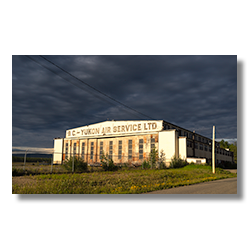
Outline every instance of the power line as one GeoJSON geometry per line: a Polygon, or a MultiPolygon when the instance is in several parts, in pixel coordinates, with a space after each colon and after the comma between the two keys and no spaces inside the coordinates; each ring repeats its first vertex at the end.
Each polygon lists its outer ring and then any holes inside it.
{"type": "Polygon", "coordinates": [[[62,68],[48,59],[43,56],[40,55],[41,59],[42,58],[53,65],[58,68],[64,72],[77,80],[86,85],[92,89],[103,95],[108,98],[131,110],[151,119],[155,119],[142,113],[126,105],[115,99],[111,97],[99,90],[87,83],[78,78],[62,68]]]}
{"type": "Polygon", "coordinates": [[[84,88],[81,86],[80,86],[75,83],[74,83],[69,80],[58,74],[54,71],[44,65],[40,63],[36,60],[32,58],[31,57],[26,55],[26,57],[33,61],[39,65],[43,67],[49,71],[53,73],[61,78],[77,87],[82,89],[88,92],[89,93],[90,93],[99,98],[113,105],[113,103],[101,97],[96,95],[95,93],[91,92],[85,88],[84,88]]]}
{"type": "MultiPolygon", "coordinates": [[[[54,71],[44,65],[40,63],[36,60],[32,58],[31,57],[26,55],[26,57],[33,61],[42,67],[46,69],[56,75],[68,82],[79,88],[80,88],[89,93],[93,95],[101,100],[102,100],[112,105],[114,104],[106,98],[102,97],[98,95],[92,91],[89,90],[82,86],[72,82],[69,80],[58,74],[54,71]]],[[[133,114],[134,116],[141,118],[138,115],[134,114],[133,114]]],[[[128,111],[124,109],[124,111],[128,113],[128,111]]],[[[123,106],[122,108],[124,108],[123,106]]],[[[134,111],[133,109],[132,111],[134,111]]],[[[153,119],[152,117],[151,119],[153,119]]]]}

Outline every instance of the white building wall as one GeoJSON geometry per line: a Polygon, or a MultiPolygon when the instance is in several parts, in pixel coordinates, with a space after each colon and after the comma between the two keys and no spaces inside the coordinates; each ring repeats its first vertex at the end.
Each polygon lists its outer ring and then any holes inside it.
{"type": "Polygon", "coordinates": [[[63,145],[63,139],[54,139],[54,147],[53,160],[53,164],[60,164],[62,163],[62,159],[63,145]]]}
{"type": "Polygon", "coordinates": [[[159,137],[158,152],[160,153],[162,149],[165,154],[166,159],[166,163],[168,163],[172,160],[170,159],[175,156],[178,157],[178,147],[179,149],[178,142],[178,136],[176,130],[165,130],[167,131],[163,131],[159,132],[159,137]]]}
{"type": "Polygon", "coordinates": [[[207,163],[206,162],[206,158],[194,158],[190,157],[186,159],[188,163],[203,164],[207,163]]]}
{"type": "Polygon", "coordinates": [[[186,137],[183,137],[179,138],[179,158],[183,159],[184,161],[187,157],[187,146],[186,137]]]}

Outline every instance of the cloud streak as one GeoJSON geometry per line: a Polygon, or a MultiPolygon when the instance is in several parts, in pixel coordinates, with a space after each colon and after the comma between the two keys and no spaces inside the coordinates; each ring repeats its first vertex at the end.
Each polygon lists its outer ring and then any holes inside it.
{"type": "MultiPolygon", "coordinates": [[[[237,56],[231,56],[44,56],[72,74],[108,95],[138,111],[155,119],[162,119],[187,129],[194,130],[206,136],[211,137],[212,126],[215,124],[222,138],[237,138],[237,56]]],[[[12,56],[12,102],[13,146],[53,147],[53,137],[64,137],[66,129],[103,121],[107,118],[117,120],[146,119],[146,117],[125,108],[101,95],[69,76],[38,56],[32,56],[35,60],[54,71],[56,75],[37,64],[25,56],[12,56]],[[81,89],[73,85],[81,85],[81,89]]]]}

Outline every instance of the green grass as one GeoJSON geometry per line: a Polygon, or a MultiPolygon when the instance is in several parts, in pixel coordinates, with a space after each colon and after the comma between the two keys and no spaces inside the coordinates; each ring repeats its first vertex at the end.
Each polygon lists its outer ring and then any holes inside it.
{"type": "Polygon", "coordinates": [[[216,173],[212,175],[211,166],[189,165],[182,168],[176,169],[163,169],[159,170],[151,169],[144,170],[140,169],[122,169],[115,172],[99,172],[75,174],[51,174],[32,176],[28,176],[24,177],[31,180],[29,184],[21,185],[13,185],[12,190],[12,194],[136,194],[163,189],[173,188],[173,187],[189,185],[197,183],[221,179],[235,177],[238,175],[221,169],[216,169],[216,173]]]}

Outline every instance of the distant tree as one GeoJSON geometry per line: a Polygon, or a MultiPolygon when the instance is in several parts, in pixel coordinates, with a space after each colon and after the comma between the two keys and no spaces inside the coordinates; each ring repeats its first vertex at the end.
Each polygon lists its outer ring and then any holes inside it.
{"type": "Polygon", "coordinates": [[[222,140],[220,142],[220,147],[226,149],[228,149],[234,153],[234,162],[237,163],[237,144],[236,142],[232,144],[230,144],[226,141],[222,140]]]}
{"type": "Polygon", "coordinates": [[[229,143],[227,141],[221,140],[220,143],[220,147],[225,149],[229,149],[229,143]]]}
{"type": "Polygon", "coordinates": [[[234,154],[234,162],[237,163],[237,143],[236,142],[234,143],[229,145],[230,152],[231,150],[234,154]]]}

